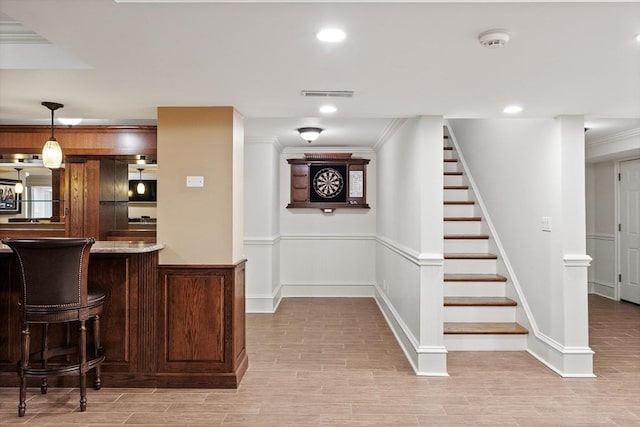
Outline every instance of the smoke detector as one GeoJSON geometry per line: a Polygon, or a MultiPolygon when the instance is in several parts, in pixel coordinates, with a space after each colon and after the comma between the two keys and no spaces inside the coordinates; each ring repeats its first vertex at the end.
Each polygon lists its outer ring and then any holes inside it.
{"type": "Polygon", "coordinates": [[[491,48],[492,49],[501,47],[505,45],[509,40],[509,34],[505,30],[497,29],[492,29],[479,34],[478,38],[481,45],[487,48],[491,48]]]}

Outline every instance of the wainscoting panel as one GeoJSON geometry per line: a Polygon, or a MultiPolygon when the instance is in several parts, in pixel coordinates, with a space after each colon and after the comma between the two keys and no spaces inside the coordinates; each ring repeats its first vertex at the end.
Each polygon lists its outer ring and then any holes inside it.
{"type": "Polygon", "coordinates": [[[283,296],[321,296],[326,297],[373,296],[373,288],[375,281],[375,236],[361,235],[290,235],[281,237],[280,246],[280,267],[282,291],[283,296]]]}
{"type": "Polygon", "coordinates": [[[589,234],[587,237],[587,247],[591,253],[589,253],[593,260],[589,269],[589,291],[598,295],[613,299],[617,299],[616,286],[616,282],[615,237],[613,234],[589,234]]]}
{"type": "Polygon", "coordinates": [[[280,236],[274,237],[262,238],[245,238],[244,243],[245,256],[248,260],[246,271],[246,309],[247,313],[274,313],[282,297],[280,290],[280,236]]]}

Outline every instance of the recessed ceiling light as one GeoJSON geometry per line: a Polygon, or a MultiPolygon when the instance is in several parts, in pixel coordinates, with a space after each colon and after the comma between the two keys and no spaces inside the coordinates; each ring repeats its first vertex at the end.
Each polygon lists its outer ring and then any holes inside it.
{"type": "Polygon", "coordinates": [[[82,120],[82,118],[58,118],[58,121],[62,124],[68,126],[74,126],[79,124],[82,120]]]}
{"type": "Polygon", "coordinates": [[[335,106],[331,105],[324,105],[319,108],[320,113],[329,114],[334,113],[338,110],[337,109],[335,106]]]}
{"type": "Polygon", "coordinates": [[[523,111],[523,109],[521,106],[517,105],[510,105],[506,107],[505,107],[503,111],[504,113],[509,114],[517,114],[523,111]]]}
{"type": "Polygon", "coordinates": [[[635,36],[635,40],[639,42],[640,42],[640,34],[639,34],[635,36]]]}
{"type": "Polygon", "coordinates": [[[346,37],[345,32],[339,29],[335,28],[327,28],[329,29],[324,29],[317,33],[317,38],[321,41],[330,43],[334,43],[343,41],[346,37]]]}

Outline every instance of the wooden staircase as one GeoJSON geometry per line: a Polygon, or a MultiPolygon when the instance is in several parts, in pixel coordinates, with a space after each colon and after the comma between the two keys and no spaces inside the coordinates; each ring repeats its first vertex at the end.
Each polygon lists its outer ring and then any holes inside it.
{"type": "Polygon", "coordinates": [[[444,287],[444,321],[445,347],[449,350],[473,351],[478,350],[526,350],[526,341],[527,329],[516,322],[516,310],[517,302],[505,296],[506,290],[507,278],[497,273],[498,256],[489,252],[490,235],[484,231],[482,218],[478,213],[472,192],[467,183],[453,147],[449,145],[445,136],[444,158],[444,287]]]}

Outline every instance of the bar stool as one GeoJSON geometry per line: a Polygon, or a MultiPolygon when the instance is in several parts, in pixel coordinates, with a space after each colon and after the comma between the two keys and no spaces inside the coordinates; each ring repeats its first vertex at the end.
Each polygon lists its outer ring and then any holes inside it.
{"type": "Polygon", "coordinates": [[[98,390],[101,386],[100,366],[105,358],[100,345],[99,317],[102,312],[106,294],[99,291],[88,290],[88,265],[91,246],[96,242],[93,238],[39,238],[37,239],[5,239],[1,241],[11,248],[15,255],[20,273],[21,293],[19,308],[21,315],[21,359],[18,364],[18,373],[20,381],[20,393],[18,411],[20,417],[25,416],[26,402],[27,377],[41,378],[41,393],[46,394],[48,386],[47,377],[54,376],[79,375],[80,385],[80,411],[86,411],[86,373],[95,367],[96,373],[94,388],[98,390]],[[53,323],[66,323],[66,334],[64,345],[49,348],[49,325],[53,323]],[[40,351],[30,353],[30,324],[41,324],[42,334],[40,351]],[[87,359],[86,321],[93,318],[93,349],[90,360],[87,359]],[[77,343],[71,344],[70,324],[77,321],[79,325],[77,343]],[[38,366],[32,366],[31,361],[40,362],[38,366]]]}

